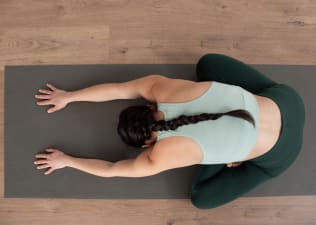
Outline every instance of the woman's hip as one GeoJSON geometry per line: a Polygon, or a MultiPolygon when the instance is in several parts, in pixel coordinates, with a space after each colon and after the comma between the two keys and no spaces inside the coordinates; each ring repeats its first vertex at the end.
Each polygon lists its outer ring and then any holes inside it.
{"type": "Polygon", "coordinates": [[[267,97],[273,100],[278,106],[280,110],[282,123],[280,136],[274,146],[265,154],[253,159],[249,160],[259,166],[262,167],[273,175],[277,175],[284,171],[288,167],[292,164],[297,157],[301,149],[303,141],[303,131],[305,123],[305,109],[303,100],[297,91],[293,88],[288,85],[284,84],[277,84],[273,86],[258,94],[258,95],[267,97]]]}

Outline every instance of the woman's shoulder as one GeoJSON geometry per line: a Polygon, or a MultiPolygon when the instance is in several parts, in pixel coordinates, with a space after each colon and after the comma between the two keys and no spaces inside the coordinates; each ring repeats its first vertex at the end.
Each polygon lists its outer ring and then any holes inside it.
{"type": "Polygon", "coordinates": [[[205,93],[211,86],[213,82],[211,81],[196,82],[196,81],[182,79],[178,79],[165,77],[164,79],[161,79],[156,82],[152,89],[152,94],[154,98],[157,103],[161,103],[165,102],[169,103],[173,103],[189,101],[198,97],[205,93]]]}
{"type": "Polygon", "coordinates": [[[153,149],[151,153],[151,158],[153,161],[164,162],[171,161],[179,163],[179,165],[185,166],[197,164],[201,162],[203,158],[203,153],[199,146],[193,139],[183,136],[172,136],[161,139],[154,144],[153,149]]]}

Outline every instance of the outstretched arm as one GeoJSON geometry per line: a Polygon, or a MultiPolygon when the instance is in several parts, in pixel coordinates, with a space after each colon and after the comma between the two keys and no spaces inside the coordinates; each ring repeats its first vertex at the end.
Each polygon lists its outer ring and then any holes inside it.
{"type": "Polygon", "coordinates": [[[95,85],[81,89],[73,91],[66,91],[58,88],[53,85],[48,83],[46,84],[51,90],[47,90],[39,89],[38,91],[43,94],[36,94],[35,98],[44,100],[37,102],[38,105],[54,105],[54,107],[49,108],[48,112],[51,113],[60,110],[65,107],[71,102],[82,101],[101,102],[114,100],[119,99],[133,99],[142,97],[150,101],[154,102],[155,100],[152,93],[152,88],[157,81],[166,77],[159,75],[148,75],[143,77],[125,82],[117,83],[104,83],[95,85]]]}
{"type": "Polygon", "coordinates": [[[105,83],[99,84],[71,92],[71,96],[70,98],[72,102],[79,101],[85,101],[100,102],[113,100],[120,99],[133,99],[142,97],[147,99],[151,97],[151,91],[152,87],[158,79],[160,79],[164,76],[158,75],[148,75],[143,77],[125,82],[117,83],[105,83]]]}
{"type": "Polygon", "coordinates": [[[46,154],[38,154],[34,157],[39,159],[33,163],[37,165],[37,169],[42,169],[49,168],[45,173],[45,175],[52,173],[55,170],[60,169],[66,167],[71,167],[82,171],[91,174],[102,177],[139,177],[150,176],[161,172],[159,169],[151,159],[150,156],[152,149],[151,147],[145,150],[141,153],[135,158],[131,159],[121,160],[114,163],[108,161],[97,159],[81,158],[75,157],[68,155],[61,151],[57,149],[51,148],[47,148],[46,151],[50,153],[46,154]]]}
{"type": "Polygon", "coordinates": [[[149,156],[151,150],[149,147],[148,149],[139,154],[136,158],[121,160],[114,163],[102,160],[96,159],[90,159],[71,157],[68,162],[68,166],[77,169],[97,176],[106,177],[141,177],[150,176],[155,174],[159,172],[155,167],[149,156]]]}

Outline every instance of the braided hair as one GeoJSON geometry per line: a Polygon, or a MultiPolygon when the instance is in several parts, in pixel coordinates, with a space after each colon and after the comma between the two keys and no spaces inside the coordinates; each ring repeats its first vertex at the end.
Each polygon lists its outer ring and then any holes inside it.
{"type": "Polygon", "coordinates": [[[151,138],[151,131],[159,131],[174,130],[181,126],[189,124],[193,124],[197,123],[201,121],[210,120],[216,120],[224,115],[228,115],[247,120],[249,122],[255,127],[255,123],[253,118],[249,112],[245,110],[240,109],[226,112],[222,113],[203,113],[195,115],[189,116],[185,115],[181,115],[176,118],[169,120],[163,120],[155,121],[153,114],[153,111],[158,109],[156,104],[153,109],[150,105],[134,105],[122,110],[119,116],[119,122],[117,127],[117,131],[124,143],[125,143],[134,147],[140,147],[145,144],[145,141],[151,138]]]}

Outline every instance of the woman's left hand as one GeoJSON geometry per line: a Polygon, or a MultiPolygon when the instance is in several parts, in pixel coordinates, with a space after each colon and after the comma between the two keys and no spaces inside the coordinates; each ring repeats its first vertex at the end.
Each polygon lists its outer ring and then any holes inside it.
{"type": "Polygon", "coordinates": [[[38,154],[34,156],[37,158],[42,158],[44,159],[40,159],[34,162],[35,165],[42,164],[38,166],[37,165],[37,169],[49,168],[50,167],[44,174],[47,175],[53,172],[54,170],[63,168],[67,166],[69,161],[70,156],[57,149],[49,148],[46,149],[47,152],[52,152],[49,154],[38,154]]]}

